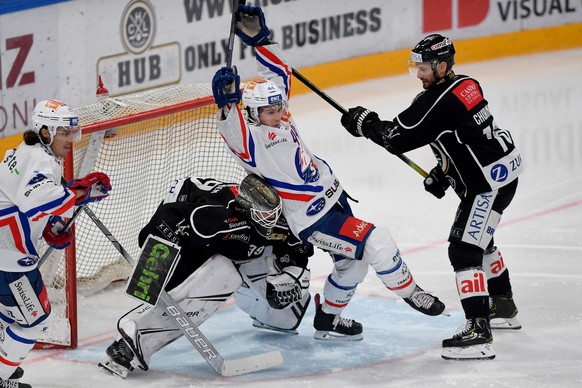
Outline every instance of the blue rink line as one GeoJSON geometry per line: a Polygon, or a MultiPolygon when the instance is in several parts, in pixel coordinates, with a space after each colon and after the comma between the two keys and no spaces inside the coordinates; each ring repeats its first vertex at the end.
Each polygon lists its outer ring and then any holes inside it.
{"type": "MultiPolygon", "coordinates": [[[[364,327],[364,340],[352,342],[334,342],[314,340],[312,323],[314,314],[313,299],[303,321],[298,329],[299,335],[284,334],[253,328],[249,317],[235,306],[224,308],[206,321],[200,328],[225,359],[236,359],[279,349],[283,353],[284,363],[278,367],[235,377],[230,377],[228,381],[239,382],[288,378],[299,378],[303,376],[327,374],[337,370],[358,368],[408,357],[422,357],[423,352],[440,346],[442,339],[451,335],[464,320],[462,311],[451,311],[451,316],[428,317],[414,310],[401,300],[362,295],[355,297],[342,315],[360,321],[364,327]]],[[[148,373],[173,373],[205,380],[224,379],[212,370],[186,339],[182,338],[153,355],[148,373]]],[[[73,361],[79,361],[97,364],[104,357],[106,347],[111,343],[106,342],[64,353],[61,357],[73,361]]]]}

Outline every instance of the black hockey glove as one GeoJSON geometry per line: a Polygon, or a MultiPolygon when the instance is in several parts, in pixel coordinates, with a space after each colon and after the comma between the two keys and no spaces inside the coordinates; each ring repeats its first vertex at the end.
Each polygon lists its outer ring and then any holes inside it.
{"type": "Polygon", "coordinates": [[[237,20],[235,26],[235,34],[248,46],[252,47],[261,46],[269,43],[269,39],[270,31],[266,24],[263,12],[261,8],[248,5],[239,5],[236,12],[237,20]]]}
{"type": "Polygon", "coordinates": [[[310,281],[310,272],[308,269],[295,266],[287,266],[279,273],[268,275],[266,281],[267,285],[266,292],[266,298],[270,306],[275,309],[282,309],[300,300],[308,292],[310,281]]]}
{"type": "Polygon", "coordinates": [[[432,194],[437,198],[441,198],[444,197],[446,189],[451,185],[439,165],[431,170],[429,176],[424,180],[424,184],[425,190],[432,194]]]}
{"type": "Polygon", "coordinates": [[[231,68],[225,67],[220,68],[215,74],[212,80],[212,89],[215,102],[218,106],[218,108],[222,108],[228,104],[238,104],[242,97],[242,93],[240,89],[240,77],[237,73],[235,65],[231,68]]]}
{"type": "Polygon", "coordinates": [[[350,108],[347,113],[343,114],[341,118],[341,124],[346,128],[349,133],[356,137],[360,137],[364,136],[368,138],[369,129],[372,124],[380,121],[377,113],[364,108],[360,106],[354,108],[350,108]]]}

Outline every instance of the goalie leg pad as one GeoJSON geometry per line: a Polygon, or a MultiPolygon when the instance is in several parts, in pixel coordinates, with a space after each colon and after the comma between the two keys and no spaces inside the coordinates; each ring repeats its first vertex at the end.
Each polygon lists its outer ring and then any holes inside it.
{"type": "Polygon", "coordinates": [[[292,334],[297,334],[296,329],[300,324],[306,312],[312,297],[307,293],[302,298],[302,299],[282,309],[274,309],[270,307],[266,301],[258,301],[259,306],[255,309],[256,315],[252,317],[253,319],[253,326],[258,328],[282,332],[292,334]]]}
{"type": "MultiPolygon", "coordinates": [[[[221,255],[215,255],[208,260],[182,283],[168,293],[174,299],[197,327],[221,307],[240,285],[242,281],[231,260],[221,255]]],[[[145,304],[137,307],[121,318],[118,324],[118,332],[112,347],[117,342],[123,342],[130,349],[132,354],[127,357],[128,362],[119,364],[130,371],[137,367],[144,370],[148,370],[151,356],[183,335],[176,326],[173,319],[161,305],[154,307],[145,304]]],[[[109,354],[101,363],[103,368],[123,377],[118,371],[118,366],[111,366],[111,360],[118,361],[109,354]]],[[[184,256],[183,260],[189,259],[184,256]]]]}
{"type": "Polygon", "coordinates": [[[296,329],[301,322],[308,306],[311,298],[308,292],[305,292],[300,300],[293,303],[282,309],[275,309],[270,306],[266,298],[266,280],[269,269],[267,265],[267,261],[272,259],[269,257],[254,260],[239,266],[239,270],[245,278],[245,283],[235,292],[235,300],[238,307],[249,315],[253,320],[253,326],[258,328],[294,334],[296,334],[296,329]]]}

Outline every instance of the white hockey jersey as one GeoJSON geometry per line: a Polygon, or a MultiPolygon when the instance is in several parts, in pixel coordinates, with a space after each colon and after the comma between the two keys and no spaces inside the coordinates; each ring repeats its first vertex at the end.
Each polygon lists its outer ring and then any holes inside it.
{"type": "MultiPolygon", "coordinates": [[[[295,124],[288,110],[284,113],[282,123],[278,128],[248,123],[237,105],[232,104],[221,109],[217,115],[218,129],[227,144],[227,148],[234,157],[247,171],[261,176],[271,184],[282,198],[283,212],[291,229],[295,235],[313,224],[335,205],[343,189],[327,163],[311,153],[299,135],[295,124]]],[[[289,99],[291,88],[291,68],[284,59],[278,44],[273,44],[256,47],[256,58],[260,76],[275,83],[283,93],[286,103],[289,99]]]]}
{"type": "Polygon", "coordinates": [[[64,217],[72,217],[75,201],[75,196],[74,192],[62,186],[61,181],[62,168],[59,161],[46,146],[41,144],[29,145],[22,143],[18,148],[8,150],[0,166],[0,271],[25,272],[36,268],[39,253],[37,249],[45,226],[48,220],[48,215],[58,215],[64,217]]]}

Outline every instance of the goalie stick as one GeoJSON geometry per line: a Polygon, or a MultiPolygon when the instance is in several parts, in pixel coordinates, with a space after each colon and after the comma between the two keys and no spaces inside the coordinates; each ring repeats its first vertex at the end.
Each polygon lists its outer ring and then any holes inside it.
{"type": "MultiPolygon", "coordinates": [[[[165,290],[162,290],[160,294],[160,303],[174,320],[174,322],[183,334],[210,366],[219,374],[223,376],[235,376],[265,369],[280,365],[283,361],[280,351],[273,351],[238,359],[227,360],[223,358],[212,344],[165,290]]],[[[96,215],[87,205],[81,206],[89,217],[120,253],[129,264],[134,265],[134,260],[96,215]]]]}
{"type": "MultiPolygon", "coordinates": [[[[296,70],[292,67],[292,73],[296,78],[319,96],[337,110],[341,113],[344,114],[348,112],[346,109],[334,100],[328,95],[316,86],[296,70]]],[[[429,174],[425,171],[419,166],[403,154],[398,154],[397,157],[401,159],[405,163],[425,178],[427,178],[429,174]]]]}

